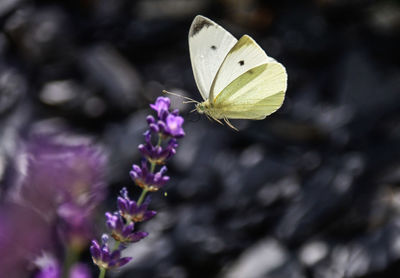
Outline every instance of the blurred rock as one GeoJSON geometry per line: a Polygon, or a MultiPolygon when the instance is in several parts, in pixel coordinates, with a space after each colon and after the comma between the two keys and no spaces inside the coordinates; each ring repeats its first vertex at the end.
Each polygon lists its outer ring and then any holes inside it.
{"type": "Polygon", "coordinates": [[[133,163],[140,163],[140,154],[137,147],[140,143],[144,142],[144,138],[143,134],[148,127],[146,120],[145,120],[149,110],[142,110],[133,115],[122,123],[111,123],[105,127],[104,133],[102,136],[108,152],[110,154],[109,161],[110,163],[108,177],[109,181],[114,183],[121,182],[121,180],[130,180],[129,176],[129,172],[133,163]]]}
{"type": "Polygon", "coordinates": [[[323,259],[327,256],[329,250],[327,245],[325,242],[321,241],[312,241],[307,243],[301,248],[300,253],[300,259],[303,264],[307,266],[312,266],[323,259]]]}
{"type": "MultiPolygon", "coordinates": [[[[288,253],[275,239],[267,238],[261,241],[256,243],[245,251],[236,262],[231,265],[221,277],[226,278],[240,278],[244,277],[251,278],[257,278],[278,277],[270,275],[273,271],[284,265],[288,258],[288,253]]],[[[297,277],[295,276],[286,276],[289,277],[297,277]]]]}
{"type": "Polygon", "coordinates": [[[0,32],[0,56],[3,56],[4,55],[7,48],[8,48],[9,44],[8,40],[4,34],[5,33],[0,32]]]}
{"type": "Polygon", "coordinates": [[[213,259],[221,253],[225,246],[225,241],[219,233],[216,226],[212,225],[215,220],[215,213],[212,207],[201,205],[197,206],[188,206],[179,210],[177,219],[179,220],[174,228],[173,235],[177,250],[180,256],[191,256],[185,258],[193,263],[208,263],[212,268],[213,259]]]}
{"type": "Polygon", "coordinates": [[[157,18],[163,18],[167,17],[175,19],[185,18],[194,14],[200,13],[209,5],[211,1],[207,0],[201,0],[203,1],[195,0],[143,0],[137,2],[134,8],[135,13],[143,20],[149,20],[157,18]]]}
{"type": "Polygon", "coordinates": [[[276,234],[281,238],[297,243],[302,242],[306,238],[315,232],[324,221],[325,217],[342,207],[350,201],[349,195],[355,187],[356,178],[360,176],[363,172],[363,158],[356,154],[350,156],[346,156],[336,160],[343,162],[333,165],[326,165],[322,167],[312,176],[306,181],[304,181],[304,188],[297,198],[291,204],[277,227],[276,234]]]}
{"type": "Polygon", "coordinates": [[[385,34],[394,34],[399,33],[400,23],[400,6],[398,3],[386,1],[382,1],[379,3],[377,3],[371,7],[369,11],[370,15],[370,24],[377,32],[385,34]]]}
{"type": "Polygon", "coordinates": [[[67,22],[67,18],[65,12],[59,8],[36,9],[33,7],[27,6],[17,10],[6,22],[5,26],[5,30],[17,47],[19,52],[29,61],[35,63],[46,61],[56,58],[64,57],[69,54],[71,46],[71,37],[67,22]]]}
{"type": "Polygon", "coordinates": [[[18,6],[24,0],[3,0],[0,4],[0,17],[1,17],[8,13],[18,6]]]}
{"type": "Polygon", "coordinates": [[[22,75],[16,71],[10,68],[11,69],[0,69],[0,115],[5,113],[12,108],[18,103],[18,100],[26,94],[27,87],[26,81],[22,75]]]}
{"type": "Polygon", "coordinates": [[[380,118],[378,117],[392,109],[396,109],[400,100],[400,95],[396,92],[400,82],[400,71],[388,73],[379,72],[366,52],[350,52],[347,56],[342,58],[340,80],[341,80],[338,97],[340,102],[350,108],[357,117],[368,117],[368,114],[372,113],[376,116],[372,120],[380,118]],[[384,111],[379,107],[387,107],[384,111]]]}
{"type": "Polygon", "coordinates": [[[322,261],[315,269],[317,277],[332,278],[341,277],[345,278],[350,277],[362,277],[368,273],[381,271],[383,269],[390,263],[399,259],[398,244],[400,235],[399,224],[395,221],[383,227],[358,238],[350,242],[347,242],[346,245],[339,245],[335,246],[327,259],[322,261]]]}
{"type": "Polygon", "coordinates": [[[40,93],[39,97],[40,97],[41,101],[49,105],[61,105],[72,100],[77,97],[78,90],[77,86],[74,82],[70,80],[64,81],[56,81],[46,84],[40,93]]]}
{"type": "Polygon", "coordinates": [[[141,80],[137,72],[129,62],[122,56],[111,45],[99,45],[93,47],[82,53],[81,60],[81,65],[87,76],[88,76],[94,80],[92,81],[101,86],[107,99],[111,102],[116,109],[124,111],[128,111],[136,106],[140,94],[143,88],[141,80]]]}

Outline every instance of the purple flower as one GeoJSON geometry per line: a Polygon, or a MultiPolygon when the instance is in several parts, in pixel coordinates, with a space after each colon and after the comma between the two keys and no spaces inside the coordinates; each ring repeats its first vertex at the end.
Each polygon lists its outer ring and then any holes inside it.
{"type": "MultiPolygon", "coordinates": [[[[62,276],[61,268],[58,262],[54,261],[51,261],[47,266],[43,267],[35,277],[36,278],[61,278],[62,276]]],[[[79,263],[72,266],[69,273],[69,278],[89,278],[91,277],[90,272],[87,266],[83,264],[79,263]]]]}
{"type": "Polygon", "coordinates": [[[101,151],[86,138],[77,138],[70,135],[59,133],[55,134],[41,133],[32,135],[21,153],[19,160],[24,159],[21,169],[21,176],[16,184],[10,192],[11,196],[40,214],[56,227],[62,240],[78,252],[88,245],[93,234],[94,217],[96,206],[104,199],[105,191],[105,183],[104,176],[106,161],[101,151]]]}
{"type": "Polygon", "coordinates": [[[50,252],[56,251],[56,244],[51,240],[53,237],[53,225],[38,212],[29,207],[22,205],[8,203],[0,205],[0,265],[1,273],[7,274],[6,277],[11,278],[30,277],[28,267],[31,263],[33,258],[39,256],[43,250],[50,252]]]}
{"type": "Polygon", "coordinates": [[[154,146],[151,142],[151,134],[152,133],[148,132],[145,134],[145,138],[146,144],[140,144],[138,148],[139,148],[139,150],[142,154],[150,163],[154,163],[158,165],[162,165],[163,164],[176,153],[176,149],[178,146],[177,142],[175,138],[170,139],[166,147],[164,148],[161,146],[154,146]]]}
{"type": "Polygon", "coordinates": [[[54,264],[52,263],[42,269],[35,277],[36,278],[60,278],[61,276],[61,270],[58,264],[54,264]]]}
{"type": "Polygon", "coordinates": [[[108,245],[108,241],[109,237],[105,234],[103,234],[102,238],[102,242],[101,246],[96,240],[93,240],[90,249],[93,261],[99,268],[104,269],[110,269],[120,267],[128,263],[132,258],[130,257],[125,257],[121,258],[121,247],[115,251],[111,251],[108,245]]]}
{"type": "Polygon", "coordinates": [[[144,232],[133,232],[134,228],[134,221],[127,225],[126,226],[121,217],[118,213],[114,214],[107,212],[105,215],[107,219],[106,223],[109,228],[111,229],[111,234],[114,239],[122,243],[132,243],[136,242],[140,240],[148,235],[148,233],[144,232]]]}
{"type": "Polygon", "coordinates": [[[147,116],[147,121],[149,125],[150,131],[156,133],[161,133],[165,137],[169,137],[180,138],[185,135],[184,131],[182,127],[184,120],[181,116],[178,115],[179,111],[177,110],[172,111],[171,113],[169,112],[170,102],[169,98],[165,97],[159,97],[154,104],[150,104],[151,108],[157,111],[158,119],[157,121],[153,116],[147,116]]]}
{"type": "Polygon", "coordinates": [[[149,126],[150,131],[146,131],[145,136],[149,133],[153,132],[158,133],[160,130],[158,124],[156,120],[153,116],[149,115],[146,119],[149,126]]]}
{"type": "Polygon", "coordinates": [[[77,263],[79,264],[76,264],[71,268],[69,278],[90,278],[91,276],[90,271],[87,265],[81,263],[77,263]]]}
{"type": "Polygon", "coordinates": [[[177,138],[181,138],[185,135],[184,131],[182,127],[184,120],[182,117],[177,115],[173,113],[171,113],[166,117],[165,121],[159,121],[159,127],[162,132],[165,136],[169,136],[177,138]]]}
{"type": "Polygon", "coordinates": [[[58,230],[61,237],[69,243],[71,247],[75,250],[80,250],[88,245],[88,239],[93,235],[92,226],[93,218],[91,209],[86,206],[78,205],[72,202],[68,202],[60,205],[58,209],[58,216],[63,220],[59,225],[58,230]]]}
{"type": "Polygon", "coordinates": [[[159,118],[161,119],[165,117],[165,114],[167,114],[170,106],[170,99],[166,97],[158,97],[156,100],[155,104],[150,104],[150,107],[156,111],[159,118]]]}
{"type": "Polygon", "coordinates": [[[153,217],[157,213],[154,211],[147,210],[149,204],[151,199],[149,195],[144,202],[138,207],[136,202],[129,199],[127,189],[123,188],[121,191],[121,197],[118,197],[118,207],[120,215],[125,218],[129,222],[140,222],[145,221],[153,217]]]}
{"type": "Polygon", "coordinates": [[[111,232],[111,236],[118,242],[119,246],[118,250],[110,251],[107,243],[108,239],[108,235],[102,235],[102,246],[95,240],[93,240],[90,249],[94,263],[102,270],[112,268],[119,267],[129,262],[131,258],[121,258],[121,251],[129,243],[137,242],[149,234],[145,232],[134,232],[135,223],[145,221],[153,217],[157,212],[148,210],[150,202],[150,197],[145,198],[147,193],[156,191],[163,187],[169,179],[165,174],[168,169],[164,166],[160,167],[158,171],[156,170],[159,165],[164,165],[168,159],[174,155],[178,146],[177,139],[183,137],[185,134],[182,127],[184,120],[179,115],[178,110],[169,112],[170,102],[169,98],[163,97],[159,97],[154,104],[149,106],[157,112],[157,117],[148,116],[147,121],[149,128],[145,133],[145,143],[138,146],[139,150],[143,157],[141,166],[134,164],[129,174],[136,185],[143,189],[138,201],[130,200],[126,187],[121,190],[121,196],[117,198],[118,211],[113,214],[109,212],[105,213],[106,219],[106,223],[111,232]],[[158,140],[156,146],[152,140],[156,135],[158,140]]]}
{"type": "Polygon", "coordinates": [[[45,214],[50,218],[55,215],[60,204],[71,201],[78,205],[93,207],[104,199],[105,187],[104,176],[106,161],[104,155],[93,145],[87,143],[87,140],[78,141],[72,137],[60,134],[59,135],[37,134],[32,136],[26,147],[27,151],[23,155],[27,157],[24,179],[19,193],[26,203],[28,203],[45,214]]]}
{"type": "Polygon", "coordinates": [[[166,166],[161,167],[160,171],[154,174],[150,172],[147,166],[147,163],[144,159],[142,162],[142,168],[134,164],[131,171],[130,170],[130,175],[133,181],[140,187],[146,190],[151,192],[158,191],[161,187],[165,185],[169,178],[168,176],[163,176],[167,170],[166,166]]]}

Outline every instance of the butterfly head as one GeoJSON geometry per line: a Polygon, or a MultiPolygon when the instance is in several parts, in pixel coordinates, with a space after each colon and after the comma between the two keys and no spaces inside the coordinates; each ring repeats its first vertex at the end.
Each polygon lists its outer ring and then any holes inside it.
{"type": "Polygon", "coordinates": [[[203,102],[200,102],[196,103],[195,108],[198,113],[202,114],[204,113],[209,114],[210,108],[210,104],[208,100],[207,100],[203,102]]]}
{"type": "Polygon", "coordinates": [[[205,108],[203,103],[197,103],[195,106],[197,112],[201,114],[203,114],[205,112],[205,108]]]}

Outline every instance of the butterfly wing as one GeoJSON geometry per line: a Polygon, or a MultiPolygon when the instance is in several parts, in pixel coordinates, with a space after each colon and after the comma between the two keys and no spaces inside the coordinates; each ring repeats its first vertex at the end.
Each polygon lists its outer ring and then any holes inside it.
{"type": "Polygon", "coordinates": [[[195,80],[198,88],[204,100],[208,99],[211,86],[217,72],[226,56],[238,40],[230,34],[230,33],[208,18],[198,15],[194,19],[189,31],[189,46],[191,62],[195,80]]]}
{"type": "Polygon", "coordinates": [[[267,56],[263,50],[249,36],[245,35],[238,41],[228,54],[220,68],[212,85],[211,94],[215,95],[213,103],[214,109],[221,115],[227,118],[236,119],[262,119],[274,112],[282,105],[287,86],[287,76],[285,68],[279,63],[272,58],[267,56]]]}
{"type": "Polygon", "coordinates": [[[263,119],[277,110],[283,104],[286,89],[287,79],[287,75],[285,69],[280,63],[273,62],[261,65],[248,71],[237,78],[232,82],[215,98],[214,105],[219,114],[227,118],[236,119],[249,119],[258,120],[263,119]]]}

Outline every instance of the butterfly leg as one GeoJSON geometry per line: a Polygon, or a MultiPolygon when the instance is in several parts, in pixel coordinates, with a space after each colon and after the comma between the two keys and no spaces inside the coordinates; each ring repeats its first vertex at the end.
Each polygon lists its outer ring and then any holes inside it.
{"type": "Polygon", "coordinates": [[[225,117],[223,118],[225,123],[230,127],[236,131],[239,131],[236,127],[232,125],[232,123],[228,120],[229,119],[225,117]]]}
{"type": "Polygon", "coordinates": [[[207,118],[210,122],[212,122],[211,118],[206,114],[205,114],[207,118]]]}
{"type": "Polygon", "coordinates": [[[218,123],[222,125],[224,124],[218,119],[214,117],[211,118],[216,121],[218,123]]]}

